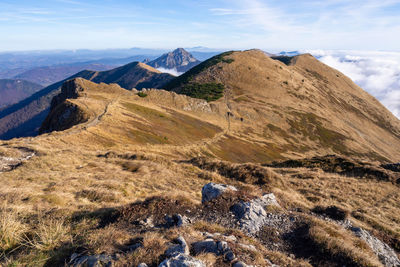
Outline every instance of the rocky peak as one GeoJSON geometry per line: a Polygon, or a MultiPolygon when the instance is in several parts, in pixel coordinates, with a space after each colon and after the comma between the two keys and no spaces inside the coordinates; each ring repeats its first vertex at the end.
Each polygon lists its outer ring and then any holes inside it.
{"type": "Polygon", "coordinates": [[[50,109],[52,110],[67,99],[75,99],[83,95],[84,88],[83,85],[84,79],[80,78],[76,78],[67,81],[63,83],[60,94],[54,97],[51,104],[51,108],[50,109]]]}
{"type": "Polygon", "coordinates": [[[160,57],[148,63],[148,65],[149,65],[156,68],[175,69],[179,72],[185,72],[191,68],[199,64],[201,62],[192,56],[189,52],[182,48],[178,48],[173,51],[165,54],[164,54],[160,57]]]}

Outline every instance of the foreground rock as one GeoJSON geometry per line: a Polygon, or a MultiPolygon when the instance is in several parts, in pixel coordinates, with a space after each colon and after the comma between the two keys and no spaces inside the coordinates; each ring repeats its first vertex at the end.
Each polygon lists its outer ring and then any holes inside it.
{"type": "Polygon", "coordinates": [[[397,256],[393,249],[392,249],[386,244],[381,241],[377,238],[373,236],[367,231],[363,229],[357,227],[353,227],[349,229],[354,232],[354,234],[366,242],[371,248],[378,257],[381,262],[387,267],[396,267],[400,266],[400,261],[397,256]]]}
{"type": "Polygon", "coordinates": [[[187,255],[183,254],[176,254],[176,255],[170,258],[163,261],[159,266],[160,267],[206,267],[205,263],[199,260],[187,255]]]}
{"type": "Polygon", "coordinates": [[[248,233],[253,234],[257,233],[266,222],[267,222],[268,218],[265,208],[267,206],[273,205],[274,206],[280,206],[276,200],[275,196],[271,193],[272,194],[267,194],[262,197],[258,199],[253,200],[249,202],[242,202],[235,204],[232,208],[233,212],[239,221],[240,225],[240,228],[244,230],[248,233]]]}
{"type": "Polygon", "coordinates": [[[180,254],[189,255],[189,248],[185,240],[182,236],[180,236],[175,240],[175,244],[173,244],[166,250],[165,255],[168,257],[172,257],[175,255],[180,254]]]}
{"type": "Polygon", "coordinates": [[[112,265],[112,257],[107,255],[102,255],[82,256],[78,255],[80,254],[75,253],[71,256],[71,260],[68,266],[79,267],[96,267],[100,266],[111,267],[112,265]]]}
{"type": "Polygon", "coordinates": [[[215,198],[216,198],[222,194],[227,191],[237,191],[237,189],[233,186],[221,184],[209,183],[202,188],[202,203],[204,203],[210,201],[215,198]]]}

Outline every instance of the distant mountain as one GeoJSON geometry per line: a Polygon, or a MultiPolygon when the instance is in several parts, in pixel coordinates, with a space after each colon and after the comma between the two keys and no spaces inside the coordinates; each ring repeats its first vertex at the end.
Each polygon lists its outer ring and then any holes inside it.
{"type": "Polygon", "coordinates": [[[31,69],[15,76],[14,78],[21,79],[29,81],[46,86],[47,86],[71,76],[72,75],[83,70],[89,69],[99,71],[109,70],[115,67],[115,66],[106,65],[102,64],[86,64],[82,63],[84,64],[64,65],[51,66],[43,67],[39,67],[31,69]]]}
{"type": "Polygon", "coordinates": [[[36,135],[41,124],[48,114],[51,102],[54,96],[58,94],[63,83],[70,79],[80,77],[96,83],[116,83],[126,89],[159,88],[168,81],[174,78],[172,75],[161,72],[143,63],[135,62],[107,71],[100,72],[96,71],[82,71],[62,81],[58,82],[43,89],[28,98],[5,109],[0,111],[0,139],[9,139],[17,137],[31,136],[36,135]]]}
{"type": "Polygon", "coordinates": [[[43,88],[43,86],[27,81],[19,79],[18,80],[6,79],[0,79],[0,109],[5,107],[16,103],[30,96],[36,92],[43,88]]]}
{"type": "Polygon", "coordinates": [[[172,69],[176,70],[178,72],[185,72],[197,65],[201,62],[195,58],[188,52],[184,49],[183,48],[179,48],[171,52],[164,54],[160,57],[150,62],[147,64],[155,68],[172,69]]]}
{"type": "Polygon", "coordinates": [[[283,51],[278,54],[278,55],[282,56],[286,56],[291,57],[296,56],[302,54],[298,51],[283,51]]]}
{"type": "MultiPolygon", "coordinates": [[[[65,64],[72,64],[78,62],[87,62],[105,59],[116,59],[127,58],[140,55],[144,55],[150,58],[154,58],[166,52],[166,50],[152,49],[131,48],[129,49],[116,49],[94,50],[87,50],[83,49],[79,50],[61,50],[39,51],[33,51],[11,52],[0,53],[0,70],[7,69],[12,69],[23,68],[27,70],[32,68],[65,64]]],[[[136,61],[140,61],[137,59],[131,60],[128,62],[136,61]]]]}

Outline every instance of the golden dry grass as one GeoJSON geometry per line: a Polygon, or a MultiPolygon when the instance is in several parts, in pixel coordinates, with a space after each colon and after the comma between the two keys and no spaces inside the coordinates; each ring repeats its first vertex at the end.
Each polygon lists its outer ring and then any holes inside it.
{"type": "MultiPolygon", "coordinates": [[[[48,134],[33,138],[22,138],[0,143],[0,156],[17,157],[21,153],[16,147],[26,147],[35,151],[36,155],[11,172],[0,173],[0,206],[6,207],[7,212],[0,219],[1,250],[9,250],[24,244],[26,251],[20,255],[9,254],[1,259],[1,263],[23,264],[30,261],[42,265],[66,243],[68,248],[82,246],[94,253],[117,251],[132,235],[116,228],[106,228],[98,230],[99,218],[87,218],[77,223],[70,220],[78,213],[95,213],[104,208],[115,208],[156,195],[180,195],[200,203],[202,186],[210,181],[236,185],[260,195],[260,188],[256,185],[246,185],[229,173],[211,169],[202,169],[187,162],[191,158],[203,156],[217,161],[223,159],[231,161],[229,168],[237,166],[231,162],[250,161],[254,163],[292,157],[297,158],[312,154],[333,152],[332,147],[320,147],[318,142],[302,135],[308,132],[301,128],[298,133],[291,133],[286,122],[281,121],[286,115],[293,119],[295,115],[290,108],[300,108],[298,99],[283,99],[284,108],[277,108],[273,103],[283,94],[281,86],[272,86],[277,79],[284,79],[296,89],[299,84],[299,75],[297,67],[282,66],[268,81],[255,80],[250,82],[250,76],[239,81],[226,70],[221,74],[224,79],[232,79],[233,96],[244,98],[232,110],[236,117],[230,121],[230,129],[225,116],[226,104],[221,101],[212,104],[163,91],[148,90],[144,99],[131,92],[121,91],[117,87],[83,82],[88,89],[87,96],[72,101],[78,105],[84,105],[89,115],[88,122],[73,127],[65,131],[48,134]],[[25,219],[34,218],[42,214],[48,214],[43,221],[25,219]],[[241,91],[250,86],[250,93],[241,91]],[[58,220],[60,214],[67,220],[58,220]],[[265,85],[271,90],[262,91],[265,85]],[[111,151],[114,156],[104,156],[111,151]],[[265,127],[271,123],[276,127],[265,127]],[[25,234],[30,242],[25,242],[25,234]]],[[[301,208],[307,211],[318,205],[326,206],[333,205],[343,207],[352,214],[351,219],[370,230],[374,228],[386,238],[398,239],[400,232],[400,197],[398,187],[390,183],[359,179],[324,173],[318,169],[264,169],[269,175],[265,181],[266,188],[275,193],[283,209],[301,208]]],[[[145,246],[127,261],[137,262],[158,257],[165,246],[166,236],[155,234],[144,238],[145,246]],[[158,247],[153,253],[150,247],[158,247]]],[[[306,262],[293,260],[278,252],[264,251],[264,255],[282,266],[309,266],[306,262]]],[[[370,150],[369,142],[375,142],[377,135],[387,136],[387,132],[374,128],[377,132],[370,133],[371,139],[360,145],[346,142],[353,150],[359,150],[364,154],[370,150]]],[[[315,227],[312,232],[316,240],[333,249],[343,245],[327,242],[327,229],[315,227]]],[[[198,222],[193,227],[193,231],[225,232],[221,226],[198,222]]],[[[244,65],[236,68],[249,67],[263,73],[261,60],[257,59],[250,66],[244,65]]],[[[384,156],[394,158],[398,153],[392,144],[384,156]]],[[[316,89],[312,84],[314,80],[310,77],[305,87],[313,93],[316,89]]],[[[266,63],[273,69],[282,64],[270,60],[266,63]]],[[[352,239],[347,251],[351,254],[356,244],[352,239]]],[[[238,56],[229,68],[233,67],[244,60],[238,56]]],[[[320,126],[333,131],[323,120],[320,126]]],[[[260,255],[253,255],[261,265],[260,255]]],[[[331,114],[318,114],[328,118],[331,114]]],[[[359,258],[360,254],[356,251],[354,255],[359,258]]]]}

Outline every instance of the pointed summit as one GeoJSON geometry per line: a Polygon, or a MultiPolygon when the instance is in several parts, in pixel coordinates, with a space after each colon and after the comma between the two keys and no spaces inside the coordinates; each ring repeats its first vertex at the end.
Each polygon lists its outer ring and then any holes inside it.
{"type": "Polygon", "coordinates": [[[179,72],[185,72],[192,68],[200,63],[200,61],[198,60],[191,54],[184,49],[182,48],[178,48],[173,51],[165,54],[164,54],[160,57],[150,62],[147,64],[155,68],[174,69],[179,72]]]}

